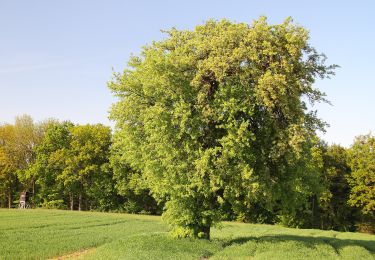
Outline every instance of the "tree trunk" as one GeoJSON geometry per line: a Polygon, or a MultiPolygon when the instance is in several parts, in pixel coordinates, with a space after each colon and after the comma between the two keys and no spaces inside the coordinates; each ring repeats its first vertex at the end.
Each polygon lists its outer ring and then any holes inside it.
{"type": "Polygon", "coordinates": [[[70,210],[74,211],[73,210],[74,204],[74,201],[72,193],[70,193],[70,210]]]}
{"type": "Polygon", "coordinates": [[[313,195],[312,200],[312,216],[311,216],[312,218],[311,223],[312,227],[315,227],[314,211],[315,209],[315,199],[313,195]]]}
{"type": "Polygon", "coordinates": [[[0,206],[5,208],[7,203],[7,197],[6,190],[4,190],[4,195],[3,193],[4,197],[4,198],[1,203],[3,204],[0,206]]]}
{"type": "Polygon", "coordinates": [[[79,199],[78,210],[81,211],[82,201],[82,195],[83,194],[79,193],[79,199]]]}
{"type": "Polygon", "coordinates": [[[202,227],[202,232],[204,233],[204,237],[203,238],[210,240],[210,226],[206,226],[202,227]]]}
{"type": "Polygon", "coordinates": [[[8,193],[8,208],[10,209],[11,208],[12,200],[11,188],[9,188],[8,193]]]}
{"type": "Polygon", "coordinates": [[[35,199],[35,181],[33,178],[32,185],[33,183],[32,190],[32,205],[34,205],[35,199]]]}

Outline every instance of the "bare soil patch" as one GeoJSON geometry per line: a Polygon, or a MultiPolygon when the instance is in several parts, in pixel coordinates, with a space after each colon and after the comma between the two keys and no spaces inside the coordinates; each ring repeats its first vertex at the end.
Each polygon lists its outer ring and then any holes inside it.
{"type": "Polygon", "coordinates": [[[66,255],[55,257],[48,260],[57,260],[72,259],[76,259],[82,256],[92,252],[96,250],[96,248],[91,248],[87,249],[83,249],[66,255]]]}

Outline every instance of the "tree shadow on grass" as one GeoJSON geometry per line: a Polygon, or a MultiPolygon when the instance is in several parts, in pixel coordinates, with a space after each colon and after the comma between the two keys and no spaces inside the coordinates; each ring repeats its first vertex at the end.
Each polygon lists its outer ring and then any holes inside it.
{"type": "Polygon", "coordinates": [[[341,248],[349,246],[359,246],[364,248],[370,252],[375,254],[375,242],[370,240],[350,239],[343,239],[331,237],[323,236],[319,236],[311,237],[313,236],[293,235],[281,234],[279,235],[276,234],[272,235],[266,235],[254,237],[241,237],[230,240],[225,243],[223,247],[228,247],[236,245],[241,245],[252,241],[257,243],[264,242],[278,243],[287,242],[296,242],[301,243],[305,246],[309,248],[316,247],[320,245],[329,245],[333,247],[338,253],[341,248]]]}

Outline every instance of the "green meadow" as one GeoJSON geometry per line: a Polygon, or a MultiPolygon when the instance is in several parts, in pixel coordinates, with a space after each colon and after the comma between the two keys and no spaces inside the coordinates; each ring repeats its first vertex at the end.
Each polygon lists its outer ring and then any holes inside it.
{"type": "Polygon", "coordinates": [[[124,214],[51,210],[12,210],[0,209],[0,259],[131,259],[375,259],[375,236],[366,234],[318,230],[314,229],[294,229],[277,226],[267,225],[224,222],[221,228],[213,228],[211,241],[187,239],[172,239],[168,233],[168,227],[158,216],[132,215],[124,214]]]}

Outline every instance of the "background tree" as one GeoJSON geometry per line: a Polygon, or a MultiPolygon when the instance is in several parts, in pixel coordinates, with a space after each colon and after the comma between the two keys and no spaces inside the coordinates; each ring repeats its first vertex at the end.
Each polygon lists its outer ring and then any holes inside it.
{"type": "Polygon", "coordinates": [[[15,122],[14,127],[15,137],[13,141],[10,145],[10,149],[12,149],[13,155],[13,159],[17,168],[17,176],[23,190],[27,191],[31,190],[31,199],[34,200],[35,190],[35,185],[36,177],[33,173],[28,170],[29,168],[35,160],[36,156],[35,150],[37,146],[42,140],[46,129],[49,123],[49,121],[42,122],[38,123],[34,123],[33,119],[28,115],[23,115],[15,118],[15,122]]]}
{"type": "Polygon", "coordinates": [[[73,196],[78,197],[78,208],[80,211],[83,207],[83,197],[85,197],[85,208],[88,209],[91,207],[107,209],[111,207],[111,201],[110,199],[113,194],[112,172],[109,167],[109,150],[111,143],[111,129],[98,123],[97,125],[90,125],[76,126],[71,128],[71,140],[69,148],[63,151],[64,164],[64,168],[62,172],[58,177],[59,180],[63,181],[65,189],[73,196]]]}
{"type": "MultiPolygon", "coordinates": [[[[35,123],[31,117],[27,115],[15,117],[15,125],[7,125],[3,127],[3,133],[4,135],[2,149],[2,158],[3,163],[2,170],[4,174],[9,177],[16,175],[16,181],[12,181],[12,183],[17,183],[14,191],[18,191],[19,184],[22,191],[31,191],[31,200],[34,200],[36,178],[28,169],[34,161],[36,156],[35,151],[36,146],[40,143],[43,137],[45,129],[49,121],[39,123],[35,123]]],[[[11,199],[8,198],[9,206],[11,206],[11,199]]],[[[9,193],[8,197],[9,197],[12,192],[8,190],[9,193]]],[[[8,180],[8,184],[10,179],[14,179],[13,177],[8,180]]]]}
{"type": "Polygon", "coordinates": [[[303,28],[292,23],[290,18],[280,25],[269,25],[264,17],[250,25],[242,23],[237,24],[224,20],[219,22],[209,21],[191,31],[169,30],[167,39],[144,47],[140,56],[131,58],[128,68],[121,74],[116,74],[109,87],[120,100],[111,109],[111,118],[116,121],[116,145],[122,147],[123,158],[134,171],[141,172],[154,197],[161,201],[167,200],[163,217],[169,221],[176,236],[210,237],[210,227],[221,220],[223,205],[231,204],[234,210],[260,202],[268,208],[276,208],[283,215],[293,215],[295,211],[315,189],[319,181],[319,171],[314,164],[315,130],[324,128],[324,123],[316,117],[315,113],[308,110],[304,100],[314,103],[324,100],[324,94],[312,87],[316,77],[323,78],[331,74],[334,67],[324,65],[325,55],[318,54],[308,43],[308,32],[303,28]]]}
{"type": "Polygon", "coordinates": [[[71,202],[65,198],[66,190],[65,192],[63,183],[58,178],[64,169],[65,163],[65,151],[69,149],[71,141],[71,135],[70,130],[73,126],[73,124],[69,122],[62,122],[64,123],[54,122],[56,123],[50,124],[42,141],[36,149],[36,154],[37,154],[35,162],[28,168],[31,174],[37,177],[36,183],[38,187],[37,202],[40,205],[44,207],[62,208],[66,208],[66,204],[71,202]]]}
{"type": "Polygon", "coordinates": [[[35,150],[37,156],[35,162],[26,170],[37,177],[38,197],[37,201],[42,207],[53,208],[66,208],[75,209],[75,204],[78,210],[86,209],[106,210],[113,209],[117,206],[117,202],[114,190],[114,184],[112,170],[109,164],[109,150],[111,143],[111,132],[110,128],[99,124],[95,125],[74,126],[71,122],[54,122],[49,125],[42,141],[35,150]]]}
{"type": "Polygon", "coordinates": [[[348,204],[350,189],[348,179],[351,173],[351,170],[348,164],[347,157],[347,151],[345,148],[338,145],[330,145],[332,146],[322,145],[324,165],[323,182],[326,188],[326,190],[320,198],[320,216],[316,219],[320,219],[319,223],[315,223],[314,226],[323,229],[331,229],[343,231],[354,231],[357,212],[353,207],[348,204]]]}
{"type": "Polygon", "coordinates": [[[17,170],[13,151],[11,148],[11,144],[14,142],[15,136],[14,126],[8,124],[6,125],[1,125],[0,128],[0,193],[1,203],[3,207],[7,206],[8,208],[12,207],[14,192],[16,189],[17,180],[16,175],[16,170],[17,170]]]}
{"type": "Polygon", "coordinates": [[[348,158],[349,156],[349,164],[352,170],[352,172],[348,179],[351,189],[350,193],[349,204],[360,209],[362,216],[362,222],[369,223],[368,227],[373,233],[375,230],[375,137],[370,134],[356,137],[354,142],[349,151],[348,158]]]}

